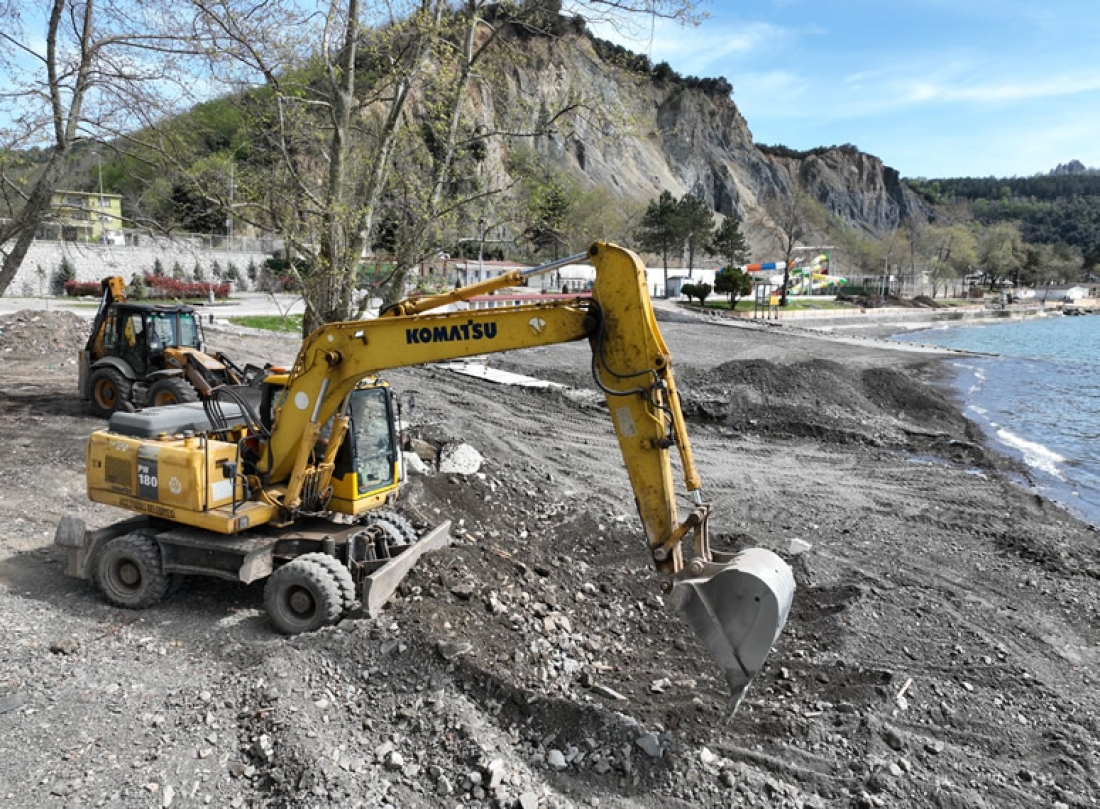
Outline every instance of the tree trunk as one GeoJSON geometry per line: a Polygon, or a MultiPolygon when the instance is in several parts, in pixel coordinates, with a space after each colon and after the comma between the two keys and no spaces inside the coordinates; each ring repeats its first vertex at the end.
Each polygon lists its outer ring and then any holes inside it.
{"type": "Polygon", "coordinates": [[[52,201],[53,190],[60,176],[67,149],[55,148],[52,152],[49,160],[34,185],[25,205],[8,228],[0,233],[0,238],[5,245],[14,237],[15,241],[10,250],[5,251],[0,269],[0,294],[6,291],[20,268],[30,246],[33,242],[39,226],[49,213],[52,201]]]}

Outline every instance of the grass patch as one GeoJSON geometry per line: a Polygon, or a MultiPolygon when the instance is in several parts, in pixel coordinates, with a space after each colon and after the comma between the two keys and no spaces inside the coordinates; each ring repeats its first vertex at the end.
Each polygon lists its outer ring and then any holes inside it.
{"type": "Polygon", "coordinates": [[[274,315],[260,315],[242,316],[226,318],[228,322],[243,327],[285,333],[301,334],[302,329],[303,315],[299,314],[291,314],[286,316],[274,315]]]}
{"type": "MultiPolygon", "coordinates": [[[[853,303],[837,301],[823,297],[816,299],[812,297],[799,298],[791,297],[786,307],[780,307],[780,311],[793,311],[850,310],[854,308],[853,303]]],[[[729,300],[712,300],[708,299],[702,308],[706,310],[730,311],[729,300]]],[[[754,312],[755,306],[753,301],[743,299],[738,301],[733,311],[748,314],[754,312]]],[[[680,305],[690,309],[700,309],[698,303],[684,303],[680,305]]]]}

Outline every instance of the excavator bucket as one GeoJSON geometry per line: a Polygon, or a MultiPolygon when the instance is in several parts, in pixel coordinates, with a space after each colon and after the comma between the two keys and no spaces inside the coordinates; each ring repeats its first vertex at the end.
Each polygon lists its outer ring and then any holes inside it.
{"type": "Polygon", "coordinates": [[[730,714],[736,711],[753,679],[761,669],[770,650],[786,622],[795,589],[794,577],[790,568],[779,556],[765,549],[750,548],[715,562],[692,565],[675,582],[669,596],[672,605],[715,659],[728,681],[732,694],[730,714]]]}

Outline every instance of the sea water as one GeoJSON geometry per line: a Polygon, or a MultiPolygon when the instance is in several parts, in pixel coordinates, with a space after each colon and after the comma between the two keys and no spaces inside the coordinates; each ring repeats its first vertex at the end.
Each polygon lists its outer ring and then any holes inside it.
{"type": "Polygon", "coordinates": [[[949,361],[955,370],[955,382],[969,418],[978,424],[1001,452],[1023,461],[1032,472],[1032,482],[1041,494],[1061,504],[1090,523],[1100,526],[1100,315],[1057,316],[976,326],[952,326],[894,336],[897,341],[922,343],[994,355],[986,357],[966,356],[949,361]]]}

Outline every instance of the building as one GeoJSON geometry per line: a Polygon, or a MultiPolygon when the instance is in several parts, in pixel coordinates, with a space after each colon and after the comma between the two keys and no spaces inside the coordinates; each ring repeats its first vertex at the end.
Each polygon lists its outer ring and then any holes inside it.
{"type": "Polygon", "coordinates": [[[55,190],[51,202],[51,221],[42,226],[42,237],[65,241],[117,244],[125,244],[122,228],[121,196],[114,194],[55,190]]]}

